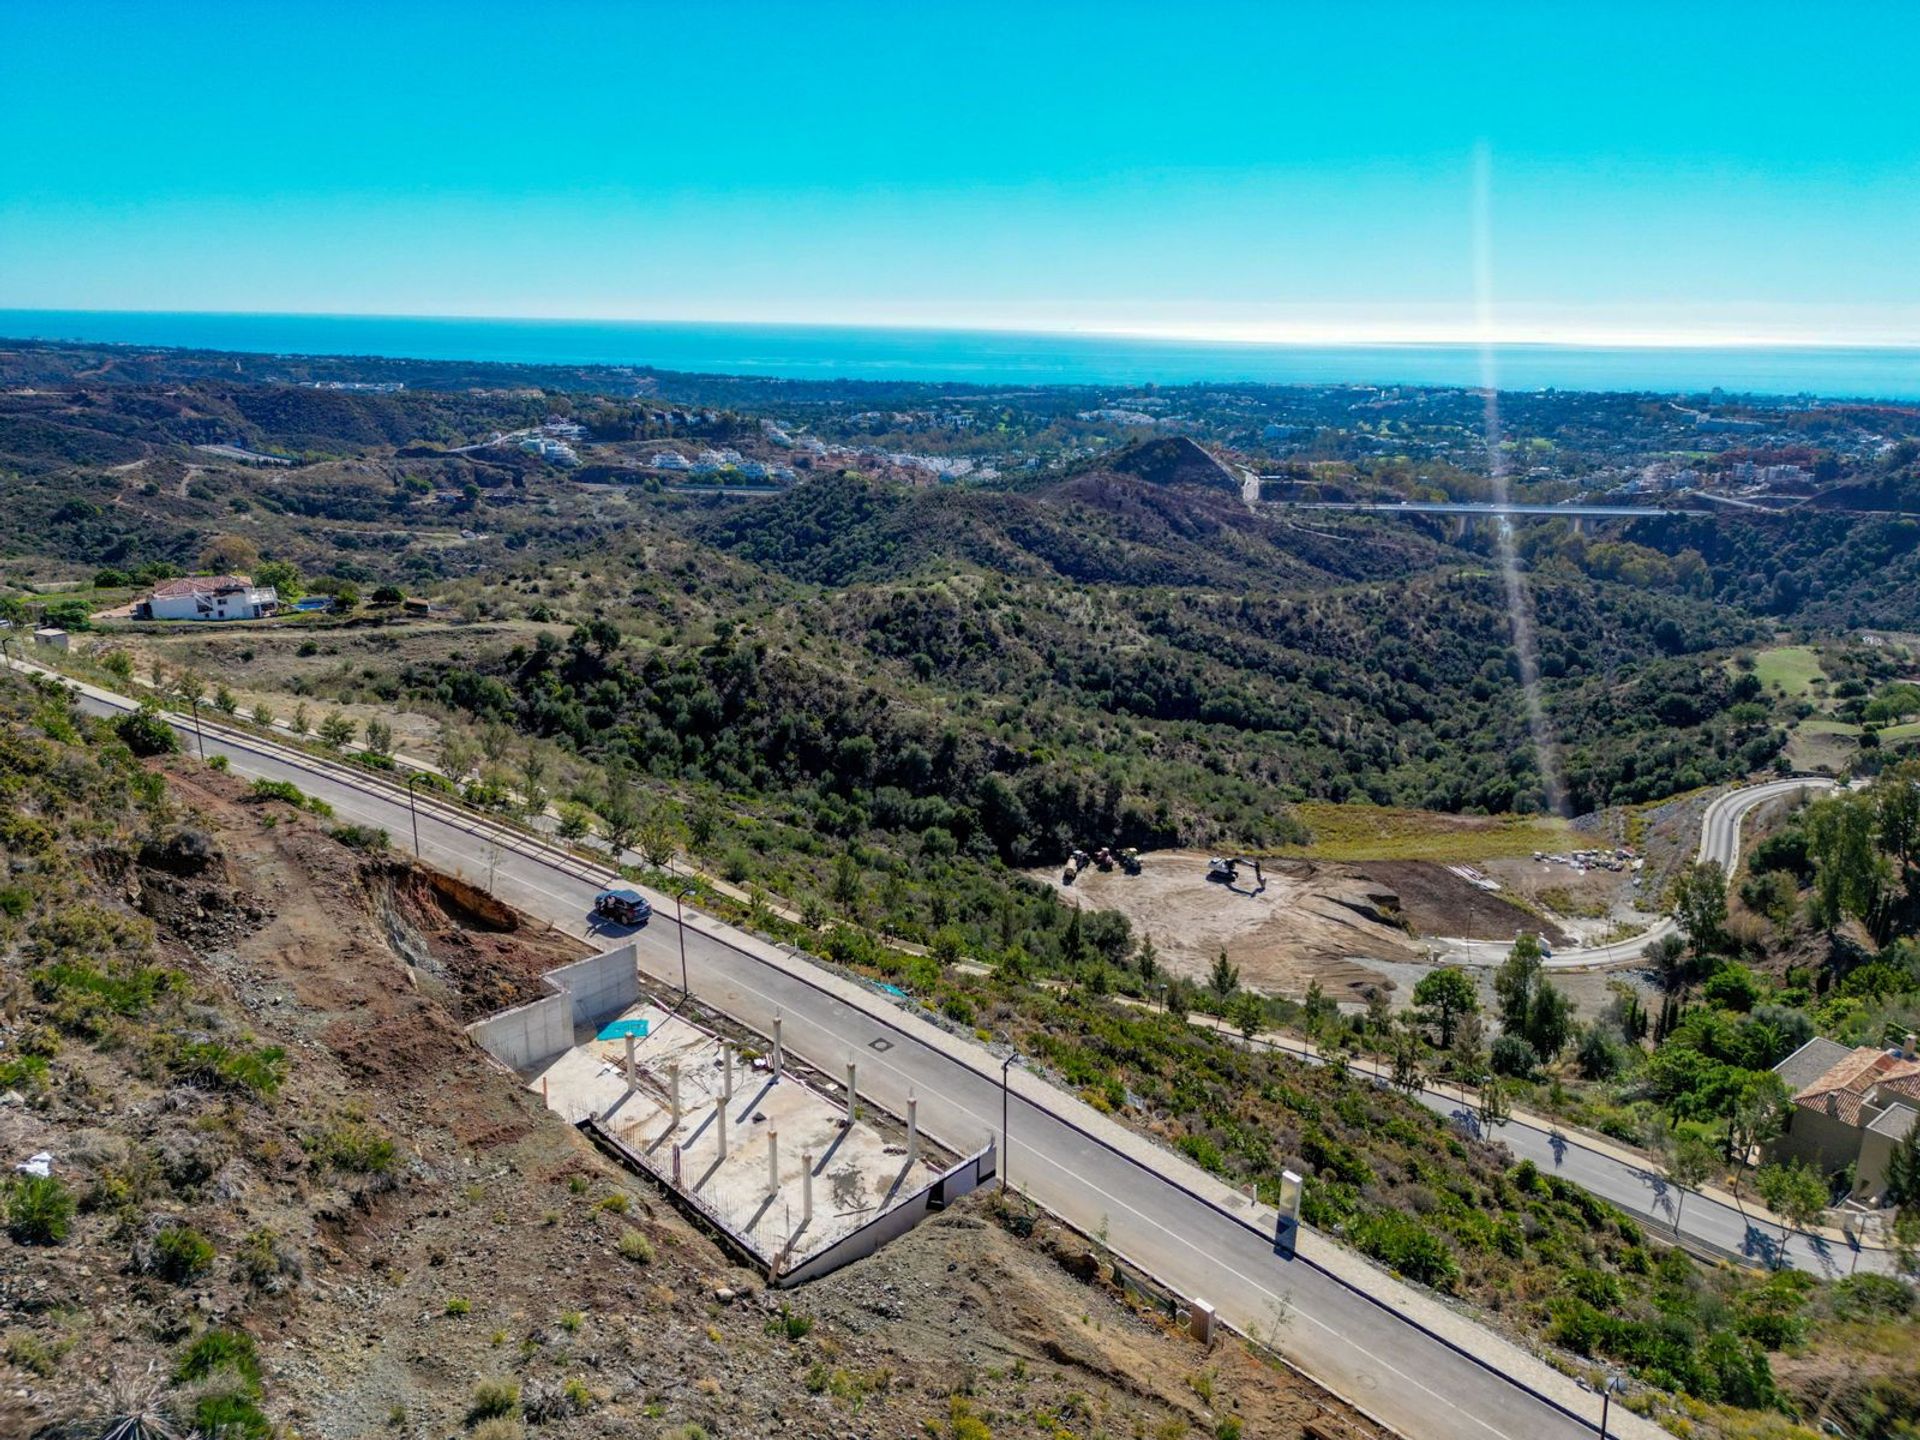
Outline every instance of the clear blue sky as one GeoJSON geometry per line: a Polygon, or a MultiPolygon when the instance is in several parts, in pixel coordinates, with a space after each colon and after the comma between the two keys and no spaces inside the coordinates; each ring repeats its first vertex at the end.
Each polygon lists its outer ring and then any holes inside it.
{"type": "Polygon", "coordinates": [[[1474,154],[1488,147],[1494,319],[1503,334],[1920,340],[1920,6],[1436,4],[792,4],[192,3],[63,3],[0,6],[0,307],[242,310],[922,323],[1278,335],[1422,336],[1472,331],[1474,154]]]}

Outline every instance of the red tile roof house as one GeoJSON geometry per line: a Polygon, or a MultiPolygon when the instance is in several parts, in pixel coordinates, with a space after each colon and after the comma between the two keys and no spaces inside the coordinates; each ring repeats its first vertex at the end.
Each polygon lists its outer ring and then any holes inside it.
{"type": "Polygon", "coordinates": [[[276,590],[270,586],[255,586],[245,574],[189,577],[161,582],[142,605],[143,617],[158,620],[247,620],[268,617],[278,613],[279,602],[276,590]]]}
{"type": "Polygon", "coordinates": [[[1920,1064],[1914,1035],[1908,1035],[1902,1049],[1850,1048],[1819,1037],[1809,1041],[1774,1068],[1793,1095],[1784,1131],[1768,1149],[1774,1159],[1802,1159],[1828,1174],[1854,1165],[1854,1197],[1877,1202],[1884,1196],[1888,1156],[1920,1122],[1920,1064]]]}

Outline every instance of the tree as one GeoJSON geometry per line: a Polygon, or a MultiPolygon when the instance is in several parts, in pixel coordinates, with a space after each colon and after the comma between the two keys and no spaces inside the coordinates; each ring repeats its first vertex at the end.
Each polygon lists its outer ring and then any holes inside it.
{"type": "Polygon", "coordinates": [[[496,721],[482,725],[479,734],[479,743],[481,751],[487,761],[495,765],[504,764],[510,752],[515,738],[512,730],[504,724],[496,721]]]}
{"type": "Polygon", "coordinates": [[[1524,1034],[1542,968],[1542,955],[1537,937],[1523,934],[1515,942],[1508,956],[1496,972],[1493,983],[1500,1010],[1503,1028],[1511,1033],[1524,1034]]]}
{"type": "Polygon", "coordinates": [[[1144,989],[1150,993],[1159,979],[1161,968],[1158,961],[1157,949],[1150,934],[1144,935],[1134,958],[1134,964],[1144,989]]]}
{"type": "Polygon", "coordinates": [[[1062,958],[1069,972],[1077,973],[1088,952],[1080,906],[1076,903],[1071,909],[1061,945],[1062,958]]]}
{"type": "Polygon", "coordinates": [[[311,728],[308,708],[305,701],[297,702],[290,719],[290,725],[295,734],[304,737],[311,728]]]}
{"type": "Polygon", "coordinates": [[[1691,1131],[1682,1131],[1664,1148],[1661,1158],[1661,1168],[1665,1179],[1680,1191],[1675,1208],[1674,1229],[1677,1236],[1686,1192],[1699,1188],[1712,1173],[1715,1162],[1714,1148],[1706,1139],[1691,1131]]]}
{"type": "Polygon", "coordinates": [[[251,718],[256,725],[264,729],[272,727],[275,718],[274,713],[270,706],[264,702],[259,702],[254,705],[251,712],[251,718]]]}
{"type": "Polygon", "coordinates": [[[1402,1027],[1395,1032],[1392,1044],[1392,1078],[1394,1086],[1409,1095],[1419,1092],[1424,1079],[1422,1065],[1424,1050],[1420,1035],[1414,1027],[1402,1027]]]}
{"type": "Polygon", "coordinates": [[[617,864],[629,848],[642,822],[643,818],[628,770],[624,764],[614,763],[607,766],[597,807],[600,817],[600,832],[617,864]]]}
{"type": "Polygon", "coordinates": [[[1910,901],[1920,902],[1920,759],[1906,760],[1884,771],[1876,783],[1873,792],[1877,807],[1877,841],[1889,860],[1910,901]]]}
{"type": "Polygon", "coordinates": [[[1729,1158],[1737,1165],[1736,1181],[1748,1162],[1751,1151],[1779,1133],[1790,1097],[1781,1078],[1770,1070],[1751,1073],[1731,1098],[1728,1109],[1728,1136],[1729,1158]]]}
{"type": "Polygon", "coordinates": [[[1251,1040],[1258,1033],[1265,1019],[1265,1008],[1259,996],[1249,991],[1242,991],[1237,994],[1229,1007],[1231,1019],[1244,1039],[1251,1040]]]}
{"type": "Polygon", "coordinates": [[[1861,921],[1881,939],[1877,927],[1885,920],[1884,901],[1891,878],[1891,865],[1877,847],[1878,813],[1871,793],[1844,791],[1812,803],[1806,810],[1804,825],[1809,856],[1814,865],[1813,908],[1815,919],[1831,932],[1847,915],[1861,921]]]}
{"type": "Polygon", "coordinates": [[[317,735],[322,744],[331,749],[339,750],[351,743],[356,732],[356,723],[341,713],[336,711],[329,713],[319,727],[317,735]]]}
{"type": "Polygon", "coordinates": [[[365,750],[375,756],[386,757],[392,754],[394,746],[394,733],[390,724],[378,719],[370,719],[365,725],[365,750]]]}
{"type": "Polygon", "coordinates": [[[702,793],[696,799],[686,816],[686,827],[692,847],[704,854],[713,844],[718,831],[719,817],[718,810],[710,794],[702,793]]]}
{"type": "Polygon", "coordinates": [[[209,572],[252,574],[261,563],[257,547],[246,537],[230,534],[216,536],[204,547],[199,557],[200,566],[209,572]]]}
{"type": "Polygon", "coordinates": [[[556,831],[560,838],[575,844],[584,839],[592,829],[593,815],[588,808],[576,802],[569,801],[561,804],[558,808],[556,831]]]}
{"type": "Polygon", "coordinates": [[[436,761],[441,772],[457,785],[463,782],[476,768],[479,762],[479,755],[475,746],[449,726],[443,724],[436,745],[436,761]]]}
{"type": "Polygon", "coordinates": [[[548,775],[548,762],[536,744],[530,742],[526,747],[519,780],[519,788],[526,813],[537,816],[545,812],[549,798],[549,792],[545,783],[548,775]]]}
{"type": "Polygon", "coordinates": [[[1488,1077],[1481,1086],[1478,1107],[1478,1118],[1484,1131],[1507,1123],[1511,1113],[1511,1105],[1503,1082],[1495,1077],[1488,1077]]]}
{"type": "Polygon", "coordinates": [[[1464,1015],[1479,1011],[1477,988],[1472,978],[1458,966],[1446,966],[1432,972],[1418,982],[1413,992],[1413,1000],[1424,1022],[1438,1027],[1440,1049],[1452,1048],[1457,1021],[1464,1015]]]}
{"type": "Polygon", "coordinates": [[[1920,1206],[1920,1126],[1916,1126],[1891,1149],[1885,1169],[1885,1196],[1887,1204],[1904,1208],[1920,1206]]]}
{"type": "Polygon", "coordinates": [[[181,670],[173,679],[173,692],[184,702],[190,706],[196,706],[205,696],[207,687],[204,678],[195,670],[189,668],[181,670]]]}
{"type": "Polygon", "coordinates": [[[1537,986],[1524,1028],[1525,1037],[1544,1062],[1552,1063],[1566,1047],[1575,1032],[1574,1009],[1566,994],[1549,981],[1543,979],[1537,986]]]}
{"type": "Polygon", "coordinates": [[[238,699],[224,683],[216,688],[212,703],[223,715],[234,716],[238,709],[238,699]]]}
{"type": "Polygon", "coordinates": [[[1705,955],[1719,948],[1724,941],[1727,915],[1727,876],[1719,861],[1709,860],[1688,865],[1675,876],[1668,889],[1667,902],[1681,931],[1686,935],[1696,955],[1705,955]]]}
{"type": "Polygon", "coordinates": [[[299,570],[290,562],[275,560],[263,562],[252,569],[252,577],[257,585],[273,588],[283,603],[297,600],[305,593],[299,570]]]}
{"type": "Polygon", "coordinates": [[[1450,1053],[1449,1065],[1456,1078],[1464,1085],[1477,1084],[1486,1075],[1489,1062],[1485,1038],[1485,1028],[1478,1009],[1464,1013],[1459,1019],[1450,1053]]]}
{"type": "Polygon", "coordinates": [[[101,666],[123,686],[130,683],[134,670],[134,660],[130,653],[123,649],[114,649],[101,658],[101,666]]]}
{"type": "Polygon", "coordinates": [[[1801,1160],[1761,1167],[1755,1182],[1763,1202],[1781,1218],[1781,1248],[1774,1258],[1776,1268],[1785,1262],[1784,1252],[1790,1228],[1805,1230],[1817,1221],[1826,1208],[1829,1190],[1817,1171],[1801,1160]]]}
{"type": "Polygon", "coordinates": [[[845,912],[851,914],[855,912],[861,900],[862,891],[860,870],[850,855],[843,853],[836,859],[829,897],[845,912]]]}
{"type": "Polygon", "coordinates": [[[1211,967],[1208,981],[1209,989],[1223,1002],[1229,999],[1239,988],[1239,968],[1229,961],[1226,951],[1222,949],[1211,967]]]}
{"type": "Polygon", "coordinates": [[[656,868],[666,868],[678,848],[679,828],[670,809],[663,802],[648,807],[635,833],[635,847],[647,864],[656,868]]]}

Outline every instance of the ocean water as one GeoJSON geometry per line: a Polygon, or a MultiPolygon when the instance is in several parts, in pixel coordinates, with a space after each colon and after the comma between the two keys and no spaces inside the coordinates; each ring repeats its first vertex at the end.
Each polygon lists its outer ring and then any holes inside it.
{"type": "MultiPolygon", "coordinates": [[[[0,310],[0,337],[91,341],[293,355],[349,355],[520,363],[633,365],[680,371],[789,378],[957,382],[991,386],[1054,384],[1341,383],[1478,386],[1480,354],[1472,344],[1289,345],[1186,341],[1114,336],[822,326],[253,314],[0,310]]],[[[1920,349],[1848,347],[1601,347],[1502,345],[1495,351],[1499,385],[1510,390],[1703,391],[1920,401],[1920,349]]]]}

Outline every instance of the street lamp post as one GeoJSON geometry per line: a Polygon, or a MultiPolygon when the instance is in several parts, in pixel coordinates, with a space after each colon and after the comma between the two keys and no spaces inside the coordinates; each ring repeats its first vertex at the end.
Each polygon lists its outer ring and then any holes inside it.
{"type": "Polygon", "coordinates": [[[197,696],[189,696],[194,721],[199,752],[199,758],[205,761],[204,735],[200,719],[199,700],[197,696]]]}
{"type": "Polygon", "coordinates": [[[421,778],[421,772],[410,770],[405,781],[408,794],[414,846],[416,860],[420,860],[421,854],[418,828],[417,807],[415,800],[415,787],[421,778]]]}
{"type": "Polygon", "coordinates": [[[692,891],[684,887],[675,891],[677,929],[682,966],[683,996],[690,997],[683,903],[684,897],[692,891]]]}
{"type": "Polygon", "coordinates": [[[1010,1162],[1009,1117],[1009,1068],[1020,1057],[1017,1051],[1010,1051],[1002,1063],[1002,1085],[1003,1115],[1000,1166],[1001,1190],[1005,1191],[1008,1186],[1007,1174],[1010,1162]]]}
{"type": "Polygon", "coordinates": [[[1622,1377],[1616,1374],[1608,1377],[1602,1391],[1603,1409],[1600,1427],[1600,1440],[1607,1440],[1611,1395],[1622,1387],[1623,1383],[1622,1377]]]}

